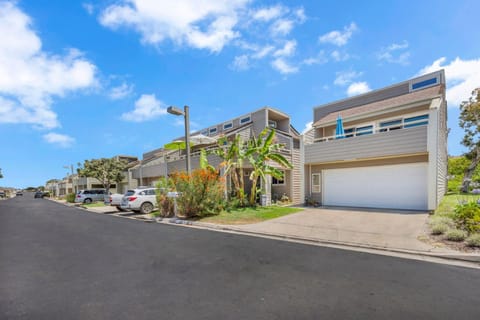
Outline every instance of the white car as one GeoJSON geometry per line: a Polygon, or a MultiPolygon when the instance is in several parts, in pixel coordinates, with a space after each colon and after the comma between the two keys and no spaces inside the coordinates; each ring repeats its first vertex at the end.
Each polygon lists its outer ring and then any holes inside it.
{"type": "Polygon", "coordinates": [[[148,214],[152,212],[157,206],[156,192],[157,188],[141,188],[137,189],[131,189],[126,192],[122,199],[121,203],[120,208],[124,210],[130,210],[135,212],[139,212],[143,214],[148,214]]]}

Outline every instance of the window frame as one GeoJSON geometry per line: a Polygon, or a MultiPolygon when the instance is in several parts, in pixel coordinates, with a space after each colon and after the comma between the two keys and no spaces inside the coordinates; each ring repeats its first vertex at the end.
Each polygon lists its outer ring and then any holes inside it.
{"type": "Polygon", "coordinates": [[[268,120],[268,127],[276,129],[278,124],[277,125],[277,121],[273,120],[268,120]],[[273,123],[273,127],[272,125],[273,123]]]}
{"type": "Polygon", "coordinates": [[[233,121],[228,122],[224,123],[222,127],[223,127],[223,130],[227,130],[233,128],[233,121]],[[226,126],[229,126],[227,129],[226,126]]]}
{"type": "Polygon", "coordinates": [[[283,172],[283,179],[281,180],[277,179],[272,176],[272,186],[284,186],[285,184],[285,177],[286,171],[284,170],[279,170],[283,172]],[[274,178],[276,181],[276,183],[274,183],[274,178]],[[281,182],[281,183],[278,182],[282,181],[281,182]]]}
{"type": "Polygon", "coordinates": [[[216,127],[212,127],[208,129],[209,135],[216,134],[218,132],[218,128],[216,127]]]}
{"type": "Polygon", "coordinates": [[[239,124],[242,125],[246,123],[251,122],[251,114],[248,115],[243,117],[242,116],[239,120],[239,124]]]}
{"type": "Polygon", "coordinates": [[[311,193],[321,193],[322,180],[321,173],[312,173],[311,176],[311,193]],[[316,186],[314,183],[314,177],[317,176],[318,176],[318,183],[316,186]],[[316,191],[317,189],[313,187],[318,187],[318,191],[316,191]]]}

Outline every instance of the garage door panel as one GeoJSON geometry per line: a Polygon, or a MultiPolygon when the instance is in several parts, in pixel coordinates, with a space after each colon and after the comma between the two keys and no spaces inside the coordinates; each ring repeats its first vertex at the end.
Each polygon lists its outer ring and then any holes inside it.
{"type": "Polygon", "coordinates": [[[335,206],[372,207],[377,208],[392,208],[403,209],[426,210],[428,202],[427,191],[427,163],[417,163],[415,164],[409,164],[382,166],[324,170],[324,204],[335,206]]]}

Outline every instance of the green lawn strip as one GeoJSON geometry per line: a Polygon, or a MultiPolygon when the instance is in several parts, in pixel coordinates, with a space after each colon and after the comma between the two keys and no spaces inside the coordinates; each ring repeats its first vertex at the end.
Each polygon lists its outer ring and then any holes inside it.
{"type": "Polygon", "coordinates": [[[198,219],[198,221],[211,223],[224,224],[246,224],[255,223],[276,218],[301,211],[304,209],[289,207],[270,206],[268,207],[243,208],[236,209],[229,212],[224,211],[217,215],[208,216],[203,218],[198,219]]]}

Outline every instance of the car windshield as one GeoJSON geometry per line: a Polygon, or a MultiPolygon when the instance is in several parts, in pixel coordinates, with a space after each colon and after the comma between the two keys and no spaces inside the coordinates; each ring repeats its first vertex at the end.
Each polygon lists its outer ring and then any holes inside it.
{"type": "Polygon", "coordinates": [[[133,190],[128,190],[125,194],[125,196],[131,196],[135,194],[135,191],[133,190]]]}

